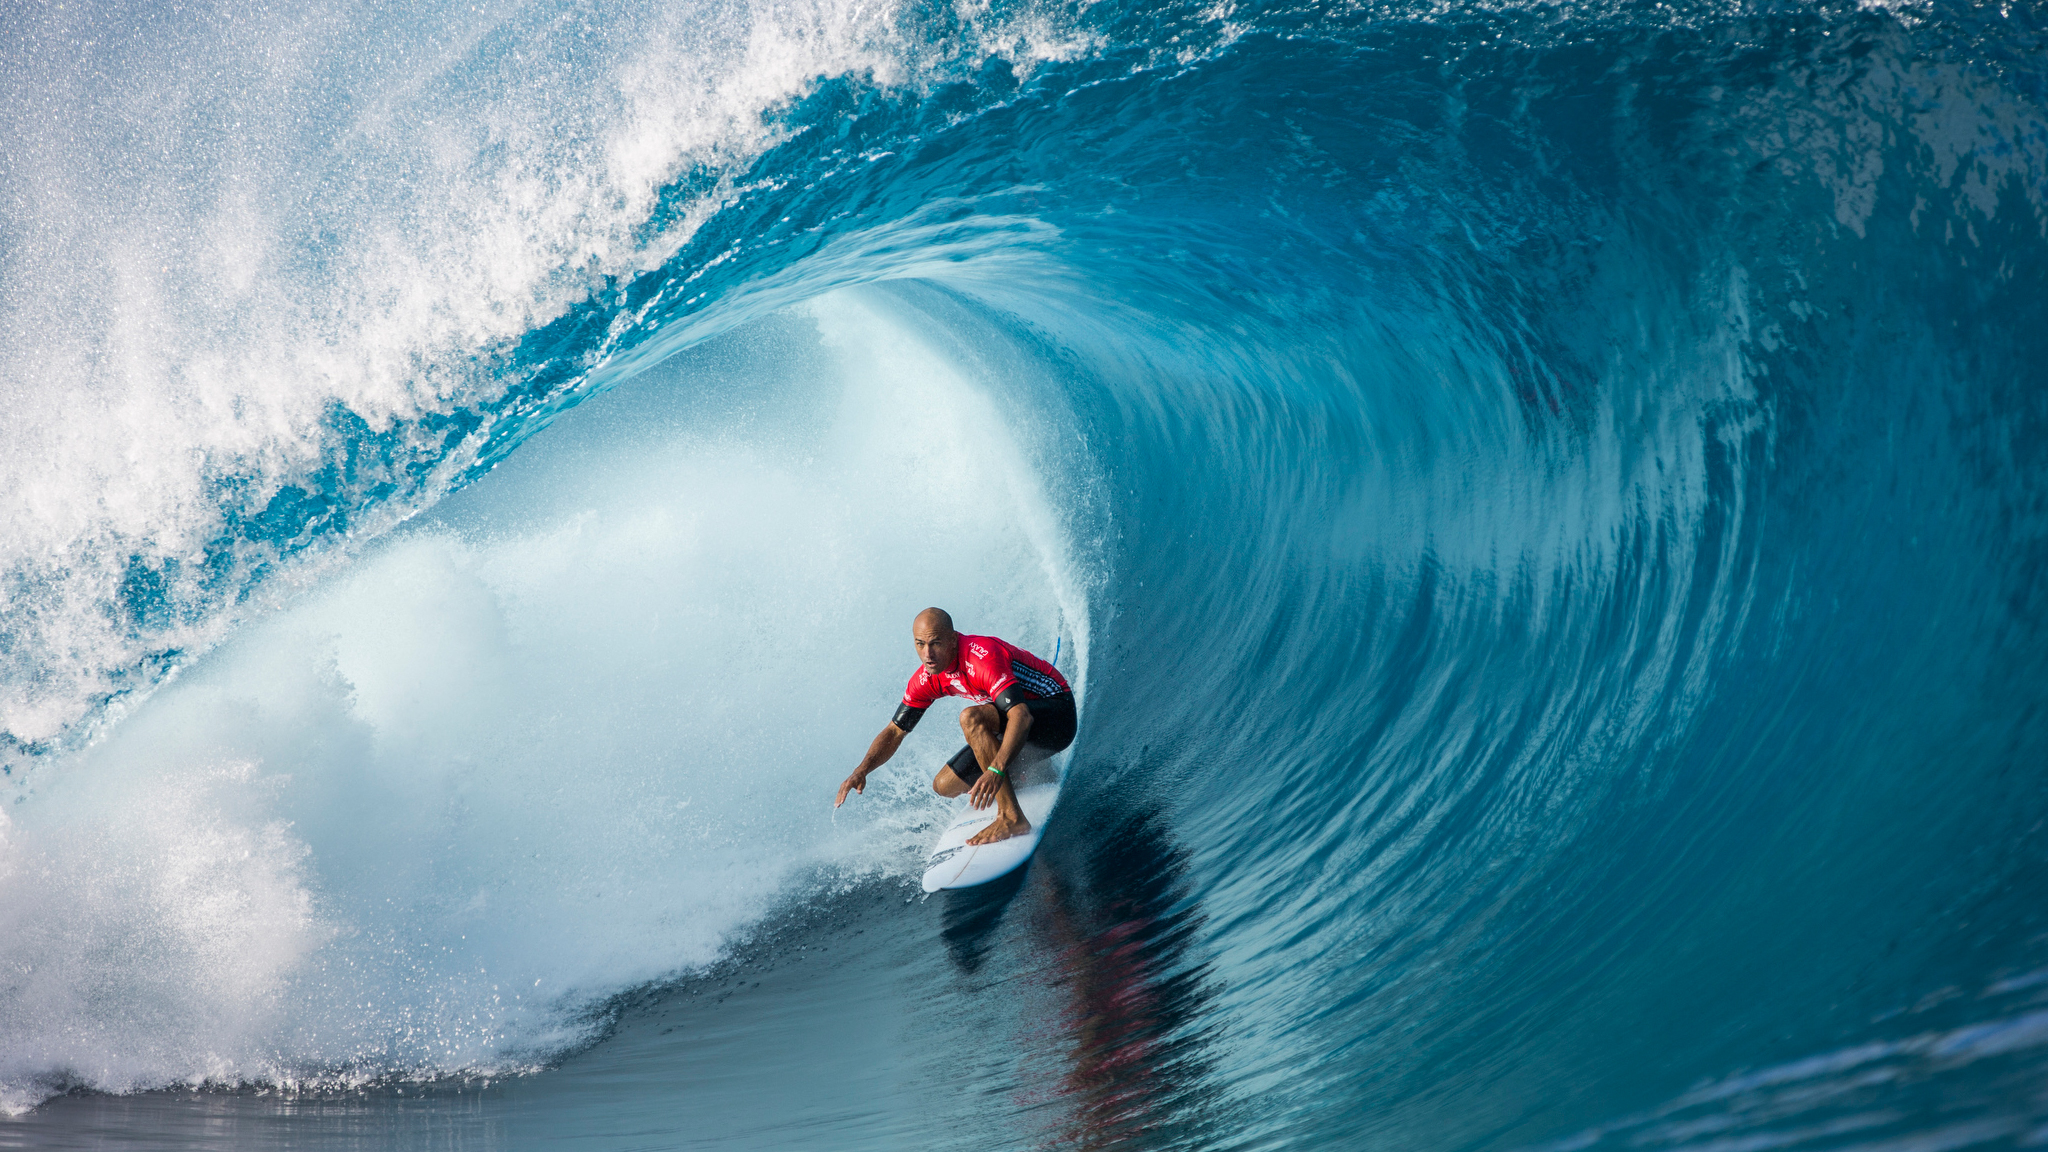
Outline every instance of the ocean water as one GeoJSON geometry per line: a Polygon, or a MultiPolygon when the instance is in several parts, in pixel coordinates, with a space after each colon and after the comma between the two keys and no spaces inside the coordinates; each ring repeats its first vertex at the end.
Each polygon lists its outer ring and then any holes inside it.
{"type": "Polygon", "coordinates": [[[921,0],[145,5],[17,3],[0,32],[0,1148],[1127,1148],[1930,1152],[2048,1144],[2048,24],[2038,5],[1898,2],[1516,4],[921,0]],[[923,897],[918,857],[947,811],[925,785],[958,743],[942,713],[845,809],[830,802],[912,670],[909,618],[927,603],[1061,662],[1082,703],[1062,800],[1030,868],[983,889],[923,897]]]}

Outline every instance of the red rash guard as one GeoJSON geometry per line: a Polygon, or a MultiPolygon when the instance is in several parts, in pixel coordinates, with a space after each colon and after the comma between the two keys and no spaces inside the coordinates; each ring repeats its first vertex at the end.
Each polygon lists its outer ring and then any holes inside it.
{"type": "Polygon", "coordinates": [[[995,703],[1003,712],[1024,701],[1049,697],[1072,691],[1062,675],[1051,665],[1028,652],[993,636],[959,635],[959,651],[952,668],[935,676],[921,666],[911,677],[893,723],[905,732],[910,731],[931,704],[944,695],[964,697],[972,704],[995,703]]]}

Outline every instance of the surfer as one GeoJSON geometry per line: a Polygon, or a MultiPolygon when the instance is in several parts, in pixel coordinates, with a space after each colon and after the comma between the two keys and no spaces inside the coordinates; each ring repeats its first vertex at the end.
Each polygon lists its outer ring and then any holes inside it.
{"type": "Polygon", "coordinates": [[[840,786],[834,807],[844,804],[849,792],[863,792],[867,776],[889,760],[932,703],[942,696],[960,696],[970,701],[958,718],[967,743],[933,778],[933,791],[950,798],[968,793],[972,808],[998,807],[990,825],[966,843],[973,845],[992,843],[1024,833],[1030,829],[1007,772],[1026,743],[1052,754],[1067,748],[1076,733],[1076,713],[1071,687],[1051,664],[996,637],[958,634],[948,612],[928,607],[913,620],[913,641],[922,666],[912,675],[893,718],[874,739],[859,765],[840,786]]]}

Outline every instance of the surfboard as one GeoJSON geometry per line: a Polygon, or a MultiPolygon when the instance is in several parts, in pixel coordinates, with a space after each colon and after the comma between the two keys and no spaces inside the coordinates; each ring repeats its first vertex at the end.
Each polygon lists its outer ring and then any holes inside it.
{"type": "Polygon", "coordinates": [[[1034,852],[1059,793],[1059,783],[1055,780],[1016,788],[1017,799],[1032,827],[1024,834],[986,845],[970,846],[965,842],[995,819],[995,806],[978,811],[968,807],[964,796],[956,800],[962,812],[948,824],[927,857],[921,885],[926,893],[975,886],[1004,876],[1022,865],[1034,852]]]}

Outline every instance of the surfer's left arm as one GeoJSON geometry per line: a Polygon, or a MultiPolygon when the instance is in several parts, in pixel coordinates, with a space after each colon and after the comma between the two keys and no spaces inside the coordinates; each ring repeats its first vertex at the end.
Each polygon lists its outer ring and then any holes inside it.
{"type": "Polygon", "coordinates": [[[999,771],[984,771],[970,791],[970,806],[979,809],[993,803],[1001,787],[1008,782],[1007,772],[1029,733],[1034,719],[1026,703],[1017,703],[1008,710],[1003,738],[991,767],[999,771]]]}

